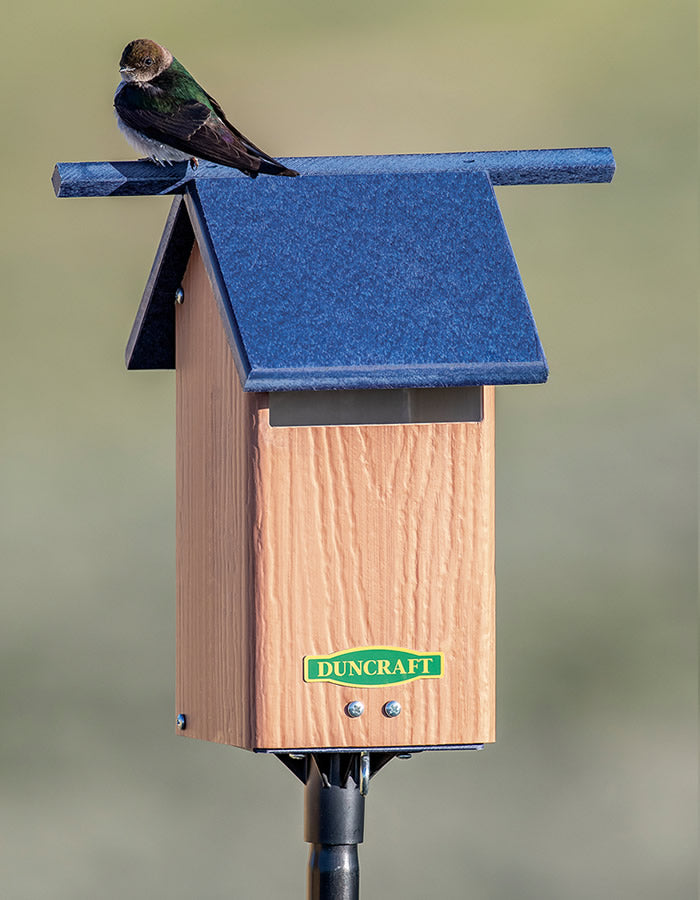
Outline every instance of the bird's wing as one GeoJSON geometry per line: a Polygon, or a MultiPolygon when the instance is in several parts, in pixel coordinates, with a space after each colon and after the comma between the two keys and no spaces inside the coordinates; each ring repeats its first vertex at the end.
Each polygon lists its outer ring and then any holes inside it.
{"type": "Polygon", "coordinates": [[[187,101],[165,112],[127,102],[129,94],[122,90],[117,93],[114,103],[118,115],[127,126],[155,140],[197,157],[240,169],[254,175],[259,171],[262,154],[223,122],[206,105],[195,100],[187,101]]]}
{"type": "Polygon", "coordinates": [[[217,101],[212,96],[207,93],[206,97],[211,104],[216,114],[225,125],[244,145],[249,151],[265,160],[279,165],[278,161],[255,145],[232,124],[227,118],[223,109],[217,101]]]}

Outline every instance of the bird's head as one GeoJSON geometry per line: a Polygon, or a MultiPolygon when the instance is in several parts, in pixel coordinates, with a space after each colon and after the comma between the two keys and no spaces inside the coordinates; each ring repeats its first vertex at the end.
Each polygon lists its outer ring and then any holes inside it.
{"type": "Polygon", "coordinates": [[[120,60],[120,73],[124,81],[147,82],[158,76],[169,67],[173,59],[172,54],[164,47],[151,40],[145,39],[138,39],[131,42],[125,47],[120,60]]]}

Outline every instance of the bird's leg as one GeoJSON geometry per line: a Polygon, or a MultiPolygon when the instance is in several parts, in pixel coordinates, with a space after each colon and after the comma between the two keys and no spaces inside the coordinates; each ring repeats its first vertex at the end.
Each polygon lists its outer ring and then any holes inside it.
{"type": "Polygon", "coordinates": [[[199,164],[199,162],[197,158],[193,156],[189,159],[190,165],[193,169],[197,169],[199,164]]]}

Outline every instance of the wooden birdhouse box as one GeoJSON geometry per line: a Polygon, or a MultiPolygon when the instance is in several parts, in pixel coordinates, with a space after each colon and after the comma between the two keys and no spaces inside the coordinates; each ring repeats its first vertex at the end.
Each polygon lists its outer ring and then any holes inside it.
{"type": "MultiPolygon", "coordinates": [[[[494,386],[545,381],[548,368],[493,190],[493,184],[611,180],[614,165],[607,149],[540,152],[294,160],[301,178],[249,178],[205,164],[197,174],[148,173],[146,190],[135,172],[104,176],[102,193],[184,192],[175,199],[127,349],[129,369],[176,368],[177,404],[177,710],[184,735],[256,750],[279,751],[373,748],[400,749],[479,745],[495,738],[494,445],[494,386]]],[[[70,195],[71,173],[64,167],[56,189],[70,195]]]]}

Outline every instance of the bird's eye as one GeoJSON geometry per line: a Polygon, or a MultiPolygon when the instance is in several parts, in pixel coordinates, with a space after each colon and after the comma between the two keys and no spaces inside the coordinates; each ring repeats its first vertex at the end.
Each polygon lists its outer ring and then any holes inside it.
{"type": "Polygon", "coordinates": [[[144,61],[144,65],[148,67],[149,67],[153,64],[153,60],[151,57],[147,57],[144,61]]]}

